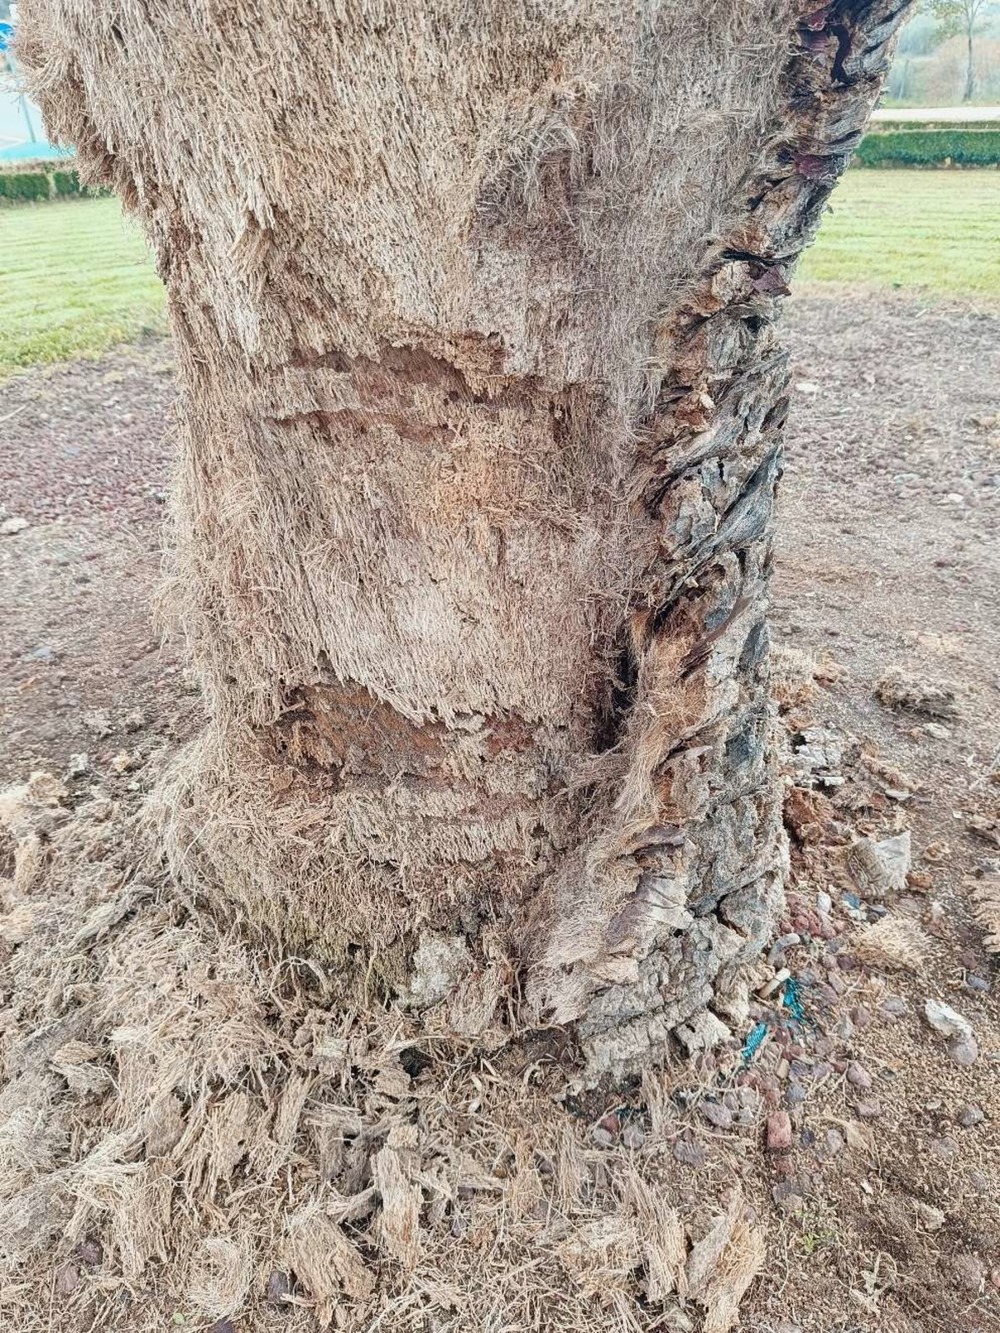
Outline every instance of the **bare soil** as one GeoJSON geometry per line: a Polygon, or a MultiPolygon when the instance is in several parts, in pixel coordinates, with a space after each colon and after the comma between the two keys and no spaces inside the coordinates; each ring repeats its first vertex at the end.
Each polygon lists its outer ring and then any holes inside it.
{"type": "MultiPolygon", "coordinates": [[[[1000,733],[1000,366],[1000,313],[855,295],[797,297],[789,313],[796,392],[783,489],[773,628],[775,643],[817,667],[782,708],[793,750],[813,731],[842,740],[845,753],[829,784],[799,772],[788,806],[794,871],[784,932],[798,937],[771,957],[797,982],[803,1016],[776,990],[750,1017],[770,1025],[761,1051],[672,1066],[664,1083],[673,1107],[668,1192],[681,1213],[704,1217],[738,1179],[768,1239],[767,1264],[744,1303],[740,1326],[755,1333],[984,1331],[1000,1328],[1000,1026],[996,957],[989,957],[968,894],[1000,865],[990,834],[1000,733]],[[881,899],[863,894],[846,870],[846,847],[857,835],[885,836],[910,829],[914,864],[906,889],[881,899]],[[888,913],[916,924],[929,946],[927,961],[899,969],[857,956],[857,931],[888,913]],[[877,683],[892,669],[955,692],[955,715],[943,718],[886,706],[876,696],[877,683]],[[978,1036],[978,1059],[960,1067],[921,1016],[926,998],[942,999],[967,1017],[978,1036]],[[791,1147],[768,1152],[765,1126],[783,1110],[789,1114],[791,1147]]],[[[140,792],[148,756],[194,731],[200,709],[177,650],[161,647],[148,612],[158,571],[169,458],[170,365],[168,345],[152,342],[96,361],[26,374],[3,386],[0,402],[0,518],[24,518],[28,526],[0,539],[0,577],[7,596],[0,636],[0,779],[8,783],[43,767],[64,778],[75,795],[140,792]]],[[[610,1151],[632,1151],[649,1111],[638,1088],[628,1106],[596,1108],[610,1151]]],[[[682,1311],[655,1326],[682,1330],[682,1311]]]]}
{"type": "Polygon", "coordinates": [[[0,390],[0,517],[24,519],[29,525],[16,535],[0,537],[0,574],[6,611],[0,633],[0,781],[11,781],[41,767],[63,773],[74,756],[86,755],[90,763],[73,781],[88,786],[122,748],[189,733],[197,704],[176,653],[162,643],[151,622],[151,601],[158,576],[170,457],[169,418],[174,393],[169,344],[159,339],[100,359],[33,371],[7,382],[0,390]]]}

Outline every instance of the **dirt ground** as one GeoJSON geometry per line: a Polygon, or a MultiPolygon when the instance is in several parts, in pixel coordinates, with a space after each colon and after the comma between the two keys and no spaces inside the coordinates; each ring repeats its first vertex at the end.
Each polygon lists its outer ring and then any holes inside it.
{"type": "MultiPolygon", "coordinates": [[[[773,623],[780,660],[800,673],[781,702],[792,753],[789,804],[793,874],[784,936],[770,960],[796,983],[763,999],[751,1018],[770,1023],[761,1051],[673,1070],[668,1079],[673,1112],[669,1188],[677,1207],[700,1209],[739,1179],[768,1239],[767,1263],[744,1303],[740,1326],[753,1333],[986,1332],[1000,1327],[1000,1034],[996,962],[972,913],[970,893],[1000,871],[996,777],[1000,734],[1000,313],[850,293],[795,298],[788,323],[797,394],[788,437],[773,623]],[[864,892],[846,868],[847,847],[857,836],[885,837],[905,829],[911,832],[913,862],[906,886],[882,895],[864,892]],[[922,1016],[926,999],[942,999],[969,1020],[979,1040],[976,1061],[958,1065],[922,1016]],[[887,914],[915,927],[921,957],[866,956],[858,933],[887,914]],[[943,690],[939,700],[892,707],[877,697],[878,683],[894,670],[943,690]],[[765,1133],[783,1129],[785,1111],[792,1138],[768,1151],[765,1133]]],[[[44,767],[64,778],[73,795],[139,793],[149,755],[194,731],[200,709],[176,649],[160,646],[148,610],[157,575],[169,460],[170,363],[167,344],[152,342],[90,363],[28,373],[0,388],[0,571],[6,606],[0,633],[0,784],[44,767]]],[[[646,1110],[637,1091],[635,1102],[600,1119],[603,1132],[632,1150],[646,1110]]],[[[700,1328],[678,1307],[657,1328],[700,1328]]]]}

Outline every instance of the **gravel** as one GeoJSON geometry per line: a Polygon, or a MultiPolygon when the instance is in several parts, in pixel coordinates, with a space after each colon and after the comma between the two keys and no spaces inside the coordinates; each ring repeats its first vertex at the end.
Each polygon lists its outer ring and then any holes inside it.
{"type": "Polygon", "coordinates": [[[777,1110],[768,1115],[766,1131],[766,1142],[767,1150],[772,1153],[786,1152],[792,1148],[792,1129],[790,1117],[786,1110],[777,1110]]]}

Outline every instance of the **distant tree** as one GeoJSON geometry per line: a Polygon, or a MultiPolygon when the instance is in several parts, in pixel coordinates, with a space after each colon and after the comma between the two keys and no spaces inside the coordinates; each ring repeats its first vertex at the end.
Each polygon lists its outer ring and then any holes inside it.
{"type": "Polygon", "coordinates": [[[941,43],[943,35],[934,14],[923,8],[918,8],[902,28],[897,48],[897,58],[895,63],[899,63],[901,58],[930,56],[941,43]]]}
{"type": "Polygon", "coordinates": [[[943,36],[965,35],[967,45],[966,76],[962,102],[971,102],[975,90],[974,39],[978,22],[988,8],[988,0],[929,0],[928,8],[937,20],[943,36]]]}

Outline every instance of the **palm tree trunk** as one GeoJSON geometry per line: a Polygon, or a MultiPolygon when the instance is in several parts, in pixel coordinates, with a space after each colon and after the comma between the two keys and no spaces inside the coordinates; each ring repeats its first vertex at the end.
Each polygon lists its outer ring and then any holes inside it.
{"type": "Polygon", "coordinates": [[[553,6],[413,0],[343,8],[316,0],[304,6],[243,4],[240,23],[177,0],[112,12],[63,0],[23,0],[23,54],[51,131],[76,145],[88,178],[114,188],[148,231],[167,290],[181,376],[172,598],[201,678],[211,722],[160,792],[165,845],[178,880],[285,947],[343,961],[343,976],[380,984],[439,1025],[471,1035],[511,1023],[574,1022],[593,1077],[640,1066],[676,1031],[693,1047],[743,1020],[750,971],[780,907],[784,849],[768,697],[766,606],[789,369],[774,322],[787,279],[876,100],[900,8],[889,1],[663,3],[553,6]]]}

